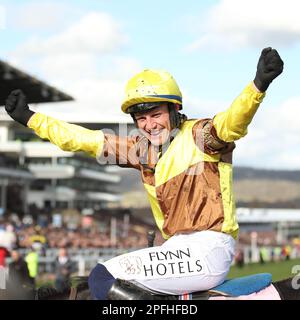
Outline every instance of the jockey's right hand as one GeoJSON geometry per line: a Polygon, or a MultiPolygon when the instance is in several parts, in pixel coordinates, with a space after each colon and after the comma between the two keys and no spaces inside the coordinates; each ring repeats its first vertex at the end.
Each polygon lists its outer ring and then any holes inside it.
{"type": "Polygon", "coordinates": [[[27,124],[29,120],[34,113],[34,112],[30,110],[28,105],[26,101],[26,97],[22,90],[18,89],[12,91],[9,95],[6,100],[5,107],[5,109],[10,116],[11,118],[25,126],[27,126],[27,124]]]}

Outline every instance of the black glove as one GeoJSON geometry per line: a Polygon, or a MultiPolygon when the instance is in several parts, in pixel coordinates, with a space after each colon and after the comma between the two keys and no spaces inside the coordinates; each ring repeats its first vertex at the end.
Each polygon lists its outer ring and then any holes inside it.
{"type": "Polygon", "coordinates": [[[20,123],[25,126],[27,126],[27,124],[30,118],[34,113],[34,112],[30,110],[28,104],[27,106],[26,98],[25,94],[19,89],[15,90],[13,90],[9,95],[6,100],[5,107],[5,109],[10,116],[16,121],[20,123]]]}
{"type": "Polygon", "coordinates": [[[254,81],[255,86],[262,92],[265,92],[270,84],[276,77],[282,73],[284,64],[278,53],[275,49],[269,47],[263,49],[260,57],[258,62],[256,75],[254,81]]]}

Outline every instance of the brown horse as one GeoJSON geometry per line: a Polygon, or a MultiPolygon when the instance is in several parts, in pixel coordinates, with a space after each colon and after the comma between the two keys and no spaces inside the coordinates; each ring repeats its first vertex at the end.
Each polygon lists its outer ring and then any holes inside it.
{"type": "MultiPolygon", "coordinates": [[[[89,290],[87,281],[87,277],[73,277],[71,283],[71,288],[63,292],[57,292],[55,289],[47,287],[42,287],[37,290],[35,295],[35,299],[40,300],[93,300],[89,290]]],[[[273,285],[279,294],[282,300],[300,300],[300,288],[296,288],[293,284],[293,278],[288,278],[283,280],[272,282],[273,285]]],[[[178,296],[166,295],[161,295],[153,294],[149,292],[146,300],[178,300],[178,296]]],[[[192,300],[208,300],[211,295],[206,291],[194,293],[192,300]]],[[[144,300],[145,297],[141,298],[135,300],[144,300]]],[[[120,300],[126,300],[123,295],[123,299],[117,299],[120,300]]],[[[113,299],[107,299],[110,300],[115,300],[113,299]]]]}

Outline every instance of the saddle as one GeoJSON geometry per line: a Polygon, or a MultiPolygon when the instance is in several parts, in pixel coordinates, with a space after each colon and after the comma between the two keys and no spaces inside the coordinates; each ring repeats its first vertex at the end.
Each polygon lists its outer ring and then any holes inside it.
{"type": "MultiPolygon", "coordinates": [[[[143,287],[143,289],[138,288],[144,292],[146,297],[151,297],[151,299],[158,300],[206,300],[210,297],[214,296],[218,296],[235,297],[242,295],[248,295],[252,293],[257,292],[265,288],[271,284],[272,280],[272,275],[268,273],[261,273],[252,275],[225,280],[222,284],[215,287],[211,289],[206,291],[202,291],[180,295],[179,296],[165,295],[161,293],[157,294],[143,287]]],[[[71,300],[75,300],[79,298],[80,294],[82,299],[82,291],[85,296],[88,290],[87,277],[74,277],[71,282],[71,290],[69,298],[71,300]]],[[[129,282],[117,279],[121,282],[123,281],[126,284],[122,286],[129,291],[133,288],[131,287],[136,287],[136,285],[129,282]]],[[[123,300],[120,296],[118,300],[123,300]]]]}

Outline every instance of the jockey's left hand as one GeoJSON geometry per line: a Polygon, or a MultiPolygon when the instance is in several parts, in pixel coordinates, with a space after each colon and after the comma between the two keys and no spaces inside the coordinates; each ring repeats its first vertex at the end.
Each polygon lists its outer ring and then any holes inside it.
{"type": "Polygon", "coordinates": [[[262,92],[266,91],[270,84],[276,77],[282,73],[284,64],[281,58],[276,50],[269,47],[263,49],[260,57],[258,62],[256,75],[254,81],[254,83],[257,89],[262,92]]]}

